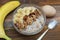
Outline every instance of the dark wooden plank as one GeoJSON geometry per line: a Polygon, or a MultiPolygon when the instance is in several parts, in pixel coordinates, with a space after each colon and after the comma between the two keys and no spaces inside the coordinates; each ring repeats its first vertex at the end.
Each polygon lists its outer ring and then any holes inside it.
{"type": "MultiPolygon", "coordinates": [[[[40,5],[45,5],[47,4],[54,5],[52,4],[56,5],[60,4],[60,0],[18,0],[23,4],[24,4],[28,3],[40,5]]],[[[0,0],[0,5],[2,5],[7,2],[11,0],[0,0]]],[[[14,0],[12,0],[12,1],[13,1],[14,0]]]]}
{"type": "MultiPolygon", "coordinates": [[[[13,15],[12,11],[10,14],[8,14],[6,18],[4,23],[5,31],[8,36],[12,38],[12,40],[36,40],[47,28],[47,26],[45,26],[43,30],[39,33],[35,35],[31,36],[27,36],[19,34],[14,28],[12,24],[12,15],[13,17],[12,13],[13,15]]],[[[36,5],[41,5],[50,4],[56,8],[57,12],[56,16],[52,18],[55,18],[60,17],[60,6],[56,4],[60,4],[60,0],[26,0],[22,1],[24,0],[20,0],[22,4],[29,3],[38,4],[36,5]],[[54,5],[55,4],[57,5],[54,5]]],[[[60,24],[58,24],[56,28],[52,30],[49,30],[47,34],[45,35],[47,36],[43,36],[45,37],[41,40],[60,40],[60,24]]],[[[51,18],[47,18],[47,22],[45,23],[48,23],[50,19],[53,19],[51,18]]],[[[1,5],[7,2],[7,1],[2,3],[0,0],[0,5],[1,5]]],[[[1,38],[0,40],[2,40],[1,38]]],[[[60,20],[60,19],[59,18],[59,20],[60,20]]]]}

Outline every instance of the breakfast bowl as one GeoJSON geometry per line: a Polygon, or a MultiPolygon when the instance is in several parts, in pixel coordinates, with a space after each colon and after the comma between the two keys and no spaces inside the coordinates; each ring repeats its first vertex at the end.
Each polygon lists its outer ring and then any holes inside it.
{"type": "Polygon", "coordinates": [[[24,4],[20,5],[14,12],[13,17],[13,23],[14,27],[20,34],[27,35],[34,35],[40,32],[41,32],[41,31],[44,27],[46,20],[45,14],[44,13],[41,8],[41,7],[38,6],[33,4],[24,4]]]}

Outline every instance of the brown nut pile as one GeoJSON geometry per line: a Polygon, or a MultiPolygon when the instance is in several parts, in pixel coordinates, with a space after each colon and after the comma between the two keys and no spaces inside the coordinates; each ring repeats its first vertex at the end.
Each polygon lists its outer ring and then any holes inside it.
{"type": "Polygon", "coordinates": [[[35,10],[35,11],[29,14],[30,15],[25,15],[23,18],[23,23],[19,23],[18,19],[17,21],[18,22],[14,24],[20,29],[23,29],[27,27],[27,25],[31,25],[35,20],[36,22],[36,19],[42,14],[37,10],[35,10]]]}

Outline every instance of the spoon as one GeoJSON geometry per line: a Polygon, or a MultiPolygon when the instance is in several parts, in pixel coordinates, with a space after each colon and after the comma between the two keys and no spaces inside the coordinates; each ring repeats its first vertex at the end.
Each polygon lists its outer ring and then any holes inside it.
{"type": "Polygon", "coordinates": [[[48,31],[50,29],[51,29],[55,28],[58,22],[54,19],[50,21],[48,25],[48,29],[36,40],[41,40],[48,31]]]}

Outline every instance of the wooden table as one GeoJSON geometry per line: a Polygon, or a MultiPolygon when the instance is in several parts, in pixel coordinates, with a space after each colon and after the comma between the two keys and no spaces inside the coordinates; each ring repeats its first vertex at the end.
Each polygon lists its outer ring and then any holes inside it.
{"type": "MultiPolygon", "coordinates": [[[[12,18],[13,14],[12,16],[13,12],[11,12],[11,13],[7,15],[5,20],[4,23],[5,28],[4,26],[6,34],[7,35],[13,39],[11,40],[36,40],[47,28],[47,26],[45,26],[43,30],[39,33],[35,35],[31,36],[27,36],[19,34],[14,28],[12,24],[12,18]]],[[[47,34],[44,36],[42,40],[60,40],[60,24],[58,24],[55,29],[51,30],[49,30],[47,34]]],[[[41,5],[48,4],[50,4],[56,8],[57,12],[55,17],[52,18],[55,18],[60,17],[60,6],[58,5],[57,4],[60,4],[59,0],[57,3],[56,1],[56,4],[54,3],[51,1],[46,1],[46,4],[44,0],[39,2],[38,3],[39,0],[38,1],[36,0],[35,1],[33,0],[29,1],[31,0],[28,1],[28,0],[23,1],[21,0],[22,5],[24,3],[33,3],[31,2],[35,3],[40,6],[41,5]],[[49,3],[49,2],[50,2],[51,3],[49,3]],[[41,3],[42,4],[40,4],[40,3],[41,3]]],[[[51,18],[47,18],[47,20],[46,25],[48,23],[50,19],[53,19],[51,18]]],[[[5,4],[1,2],[0,1],[1,4],[0,5],[5,4]]],[[[0,40],[4,40],[2,39],[0,39],[0,40]]],[[[59,20],[60,20],[60,19],[59,18],[59,20]]]]}

